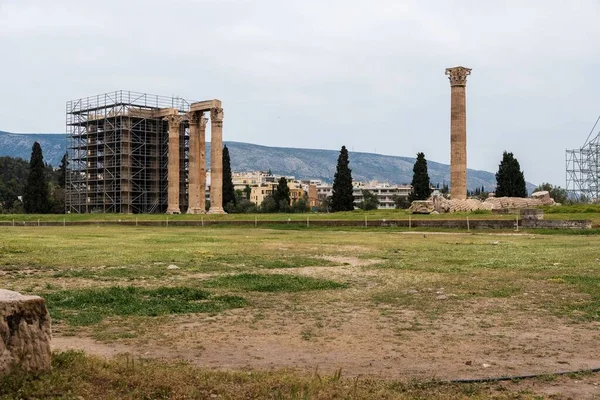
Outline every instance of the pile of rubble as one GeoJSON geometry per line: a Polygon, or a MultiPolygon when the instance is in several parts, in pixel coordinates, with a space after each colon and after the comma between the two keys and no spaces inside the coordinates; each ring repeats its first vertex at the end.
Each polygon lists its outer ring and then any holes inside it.
{"type": "Polygon", "coordinates": [[[500,197],[498,198],[492,197],[482,201],[476,199],[456,200],[447,199],[441,196],[437,196],[430,200],[420,201],[414,201],[408,211],[415,213],[424,213],[428,214],[434,212],[441,213],[470,212],[480,210],[520,209],[541,206],[559,205],[550,196],[548,191],[534,192],[530,198],[508,197],[500,197]]]}

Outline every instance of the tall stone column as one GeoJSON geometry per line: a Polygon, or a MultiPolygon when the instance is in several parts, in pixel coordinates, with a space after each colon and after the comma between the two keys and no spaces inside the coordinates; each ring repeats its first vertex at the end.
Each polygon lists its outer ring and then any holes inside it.
{"type": "Polygon", "coordinates": [[[222,154],[223,143],[222,136],[223,113],[223,109],[219,107],[215,107],[210,110],[211,118],[211,180],[210,197],[211,205],[208,214],[223,214],[225,213],[222,202],[222,183],[223,177],[222,154]]]}
{"type": "Polygon", "coordinates": [[[201,112],[199,118],[199,145],[200,153],[198,161],[199,169],[199,184],[200,196],[198,206],[202,211],[200,212],[205,213],[206,211],[206,144],[205,135],[207,120],[205,117],[203,112],[201,112]]]}
{"type": "Polygon", "coordinates": [[[448,75],[451,87],[451,159],[450,166],[451,172],[450,191],[451,199],[467,199],[467,179],[466,175],[467,165],[467,149],[466,126],[466,88],[467,76],[471,74],[471,69],[460,66],[446,69],[444,74],[448,75]]]}
{"type": "Polygon", "coordinates": [[[168,160],[168,199],[167,214],[181,214],[179,202],[180,196],[180,152],[179,146],[180,142],[180,124],[182,120],[182,116],[178,115],[170,115],[164,119],[168,122],[169,127],[168,160]]]}
{"type": "Polygon", "coordinates": [[[200,117],[199,112],[191,112],[188,114],[189,128],[189,181],[188,197],[189,203],[187,213],[190,214],[196,214],[203,213],[205,210],[200,208],[200,168],[199,164],[200,158],[200,145],[199,128],[200,117]]]}

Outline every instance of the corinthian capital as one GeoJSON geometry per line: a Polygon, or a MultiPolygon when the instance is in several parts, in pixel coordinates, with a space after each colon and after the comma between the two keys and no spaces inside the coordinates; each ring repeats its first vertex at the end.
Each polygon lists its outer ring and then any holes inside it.
{"type": "Polygon", "coordinates": [[[196,111],[192,111],[188,113],[187,114],[187,115],[190,126],[198,124],[200,120],[201,113],[196,111]]]}
{"type": "Polygon", "coordinates": [[[467,76],[471,74],[471,69],[466,67],[458,66],[459,67],[447,68],[445,71],[445,75],[448,75],[451,86],[466,86],[467,76]]]}
{"type": "Polygon", "coordinates": [[[223,108],[217,107],[213,107],[215,108],[211,108],[210,112],[211,120],[222,121],[223,117],[223,108]]]}
{"type": "Polygon", "coordinates": [[[169,128],[172,129],[177,129],[182,121],[183,120],[183,116],[177,114],[173,115],[169,115],[163,119],[169,123],[169,128]]]}

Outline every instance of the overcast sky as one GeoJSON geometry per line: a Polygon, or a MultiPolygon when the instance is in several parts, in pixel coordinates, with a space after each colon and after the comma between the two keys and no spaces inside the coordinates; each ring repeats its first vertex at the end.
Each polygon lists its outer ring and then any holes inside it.
{"type": "Polygon", "coordinates": [[[512,151],[518,159],[528,181],[537,184],[545,180],[565,187],[565,149],[581,147],[600,112],[600,1],[575,1],[450,1],[206,0],[134,1],[0,0],[0,130],[19,132],[65,132],[65,101],[121,89],[199,100],[221,98],[225,112],[223,139],[275,146],[338,149],[344,144],[351,150],[413,157],[420,150],[432,161],[450,162],[450,86],[444,68],[461,65],[474,69],[467,84],[468,167],[496,172],[503,150],[512,151]]]}

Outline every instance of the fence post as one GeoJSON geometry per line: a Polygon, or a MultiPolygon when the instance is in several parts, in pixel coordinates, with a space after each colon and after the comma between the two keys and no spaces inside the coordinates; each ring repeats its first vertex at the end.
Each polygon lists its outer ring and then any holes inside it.
{"type": "Polygon", "coordinates": [[[63,218],[63,227],[67,226],[66,225],[66,218],[63,218]]]}
{"type": "Polygon", "coordinates": [[[201,226],[204,227],[204,220],[202,215],[201,218],[201,226]]]}
{"type": "Polygon", "coordinates": [[[366,214],[365,217],[365,227],[368,227],[368,222],[366,214]]]}
{"type": "Polygon", "coordinates": [[[257,227],[257,216],[255,216],[255,227],[257,227]]]}
{"type": "Polygon", "coordinates": [[[169,219],[167,215],[166,222],[166,227],[168,227],[168,225],[169,219]]]}
{"type": "Polygon", "coordinates": [[[518,233],[519,227],[519,223],[518,225],[519,219],[518,213],[516,216],[516,222],[515,227],[516,225],[516,230],[518,233]]]}
{"type": "Polygon", "coordinates": [[[13,218],[12,223],[13,228],[15,225],[15,221],[13,218]]]}
{"type": "Polygon", "coordinates": [[[37,224],[39,228],[40,225],[40,220],[38,217],[37,224]]]}
{"type": "Polygon", "coordinates": [[[467,230],[470,231],[469,217],[467,215],[467,230]]]}
{"type": "Polygon", "coordinates": [[[409,215],[409,228],[410,230],[412,226],[411,219],[411,215],[409,215]]]}
{"type": "Polygon", "coordinates": [[[307,216],[307,227],[308,229],[310,225],[309,224],[309,216],[307,216]]]}

